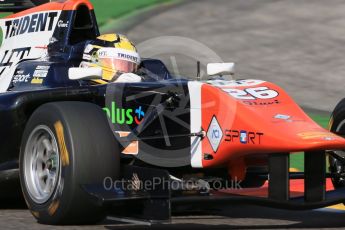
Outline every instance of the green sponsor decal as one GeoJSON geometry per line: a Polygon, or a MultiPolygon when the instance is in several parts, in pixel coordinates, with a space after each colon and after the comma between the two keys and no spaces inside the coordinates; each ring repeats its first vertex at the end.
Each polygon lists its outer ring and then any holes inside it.
{"type": "Polygon", "coordinates": [[[139,125],[144,117],[145,114],[141,106],[140,106],[134,110],[130,108],[127,109],[123,108],[117,108],[115,102],[112,102],[110,108],[106,107],[102,109],[106,112],[106,113],[109,119],[111,120],[112,124],[125,124],[130,125],[134,123],[134,122],[138,125],[139,125]]]}

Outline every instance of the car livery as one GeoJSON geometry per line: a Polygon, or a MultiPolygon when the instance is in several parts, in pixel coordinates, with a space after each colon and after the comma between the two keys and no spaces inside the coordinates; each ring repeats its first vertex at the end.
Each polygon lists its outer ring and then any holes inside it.
{"type": "MultiPolygon", "coordinates": [[[[281,208],[296,209],[312,209],[344,202],[343,171],[338,169],[326,174],[326,153],[336,160],[331,165],[334,169],[343,160],[341,152],[345,145],[344,137],[339,136],[342,126],[334,133],[324,129],[307,116],[286,92],[273,83],[254,79],[228,81],[217,78],[205,81],[197,81],[174,77],[160,60],[142,58],[139,71],[142,82],[107,83],[99,79],[100,72],[96,68],[86,70],[80,67],[86,42],[100,36],[92,4],[87,0],[43,1],[23,1],[9,0],[0,2],[0,9],[18,12],[0,20],[3,37],[0,53],[0,147],[0,182],[20,179],[21,188],[28,207],[35,218],[42,224],[81,224],[96,223],[107,215],[136,218],[152,222],[164,222],[170,220],[172,210],[184,210],[192,207],[212,211],[212,205],[226,205],[236,201],[281,208]],[[293,173],[289,171],[289,156],[297,152],[305,152],[305,173],[293,173]],[[293,178],[300,178],[305,180],[305,191],[300,197],[290,197],[289,181],[293,178]],[[268,180],[269,185],[264,197],[247,196],[245,187],[259,187],[268,180]],[[240,180],[243,190],[235,193],[226,190],[228,183],[240,180]],[[325,185],[327,176],[334,181],[337,189],[326,192],[325,185]]],[[[232,65],[213,63],[213,75],[227,73],[232,65]]]]}

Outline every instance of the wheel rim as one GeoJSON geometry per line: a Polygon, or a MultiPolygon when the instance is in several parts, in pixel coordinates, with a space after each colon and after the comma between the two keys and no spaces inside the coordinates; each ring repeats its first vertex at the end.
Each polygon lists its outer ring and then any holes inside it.
{"type": "Polygon", "coordinates": [[[51,197],[54,192],[60,178],[60,157],[57,142],[55,136],[49,127],[41,125],[35,128],[31,133],[26,143],[24,155],[24,175],[26,188],[29,195],[32,200],[39,204],[45,203],[51,197]]]}

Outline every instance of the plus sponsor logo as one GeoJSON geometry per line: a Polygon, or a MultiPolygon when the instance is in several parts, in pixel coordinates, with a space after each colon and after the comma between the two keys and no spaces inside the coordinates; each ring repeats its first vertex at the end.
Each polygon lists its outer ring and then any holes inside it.
{"type": "Polygon", "coordinates": [[[139,106],[136,110],[135,108],[135,113],[136,115],[134,116],[134,120],[136,124],[140,124],[141,123],[143,118],[144,118],[145,114],[145,112],[143,111],[141,106],[139,106]]]}
{"type": "Polygon", "coordinates": [[[58,12],[47,12],[45,13],[39,13],[26,16],[12,20],[7,20],[5,23],[6,30],[5,35],[5,39],[9,38],[23,34],[36,32],[51,31],[53,30],[54,23],[58,20],[58,12]]]}
{"type": "Polygon", "coordinates": [[[145,115],[145,113],[142,108],[142,106],[138,106],[138,107],[134,109],[130,108],[117,108],[116,103],[112,101],[110,109],[106,107],[102,109],[106,112],[106,113],[109,119],[111,120],[112,124],[121,124],[119,125],[125,124],[130,125],[135,124],[139,125],[143,120],[145,115]]]}

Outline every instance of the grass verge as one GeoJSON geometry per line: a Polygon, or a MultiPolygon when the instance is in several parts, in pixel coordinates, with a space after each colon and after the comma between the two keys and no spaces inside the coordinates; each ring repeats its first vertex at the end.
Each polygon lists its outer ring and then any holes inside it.
{"type": "MultiPolygon", "coordinates": [[[[291,154],[290,157],[290,167],[298,169],[300,171],[304,171],[304,154],[302,153],[297,153],[295,154],[291,154]]],[[[310,117],[321,126],[325,128],[329,127],[328,126],[329,116],[313,114],[309,114],[310,117]]]]}
{"type": "Polygon", "coordinates": [[[109,22],[110,22],[115,19],[122,17],[135,11],[141,9],[145,8],[162,3],[172,2],[174,0],[91,0],[91,1],[94,6],[98,24],[100,28],[104,26],[109,22]]]}
{"type": "MultiPolygon", "coordinates": [[[[134,11],[153,6],[158,4],[171,2],[175,0],[90,0],[94,7],[97,20],[98,24],[100,28],[105,25],[109,22],[134,12],[134,11]]],[[[12,13],[0,13],[0,18],[2,18],[12,13]]]]}

